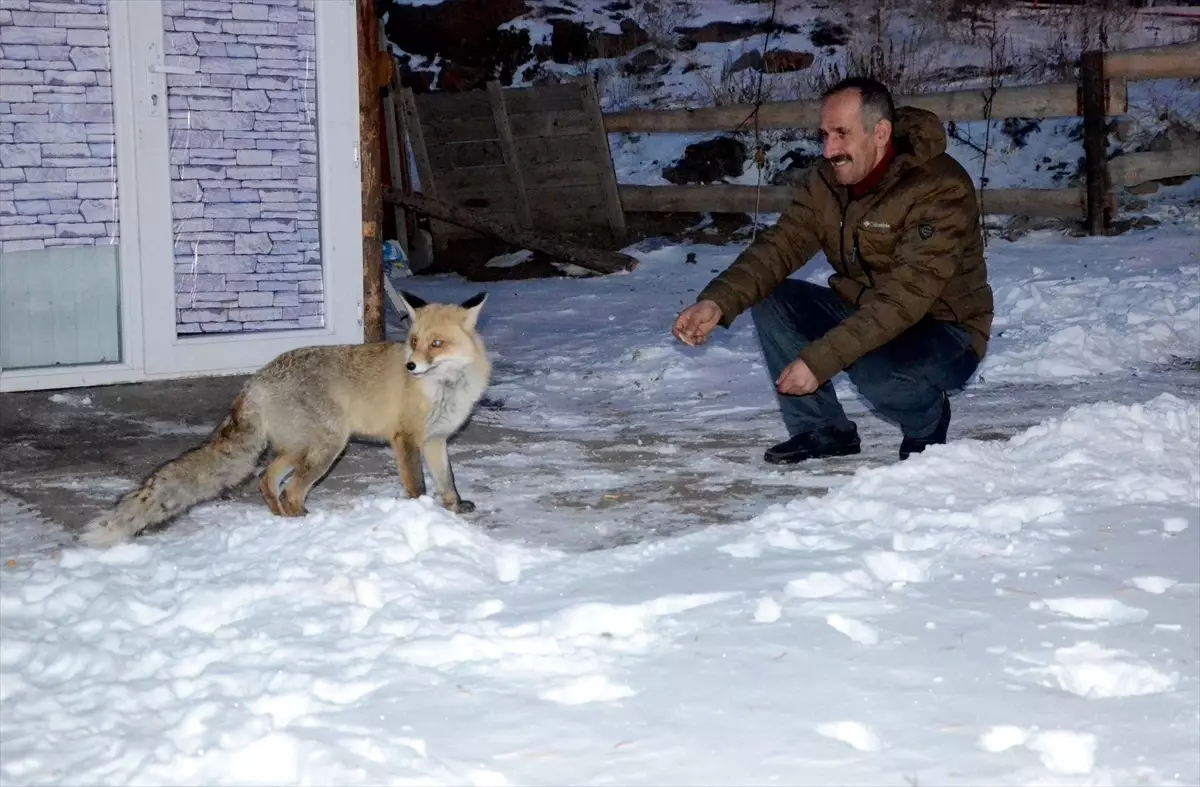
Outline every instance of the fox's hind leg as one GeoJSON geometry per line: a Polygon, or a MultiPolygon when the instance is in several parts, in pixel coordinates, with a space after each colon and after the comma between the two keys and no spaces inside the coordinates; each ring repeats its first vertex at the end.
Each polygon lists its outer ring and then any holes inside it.
{"type": "Polygon", "coordinates": [[[296,462],[294,472],[287,482],[280,500],[283,515],[293,517],[306,515],[307,511],[304,505],[307,495],[313,484],[325,474],[344,448],[347,440],[318,443],[311,446],[305,456],[296,462]]]}
{"type": "Polygon", "coordinates": [[[287,454],[281,454],[272,461],[260,476],[259,488],[266,504],[273,514],[277,516],[284,516],[278,494],[282,477],[299,461],[297,457],[287,454]]]}
{"type": "Polygon", "coordinates": [[[393,437],[391,441],[395,456],[397,467],[402,483],[409,498],[417,498],[426,493],[424,477],[420,459],[420,453],[417,445],[412,439],[397,432],[393,437]]]}

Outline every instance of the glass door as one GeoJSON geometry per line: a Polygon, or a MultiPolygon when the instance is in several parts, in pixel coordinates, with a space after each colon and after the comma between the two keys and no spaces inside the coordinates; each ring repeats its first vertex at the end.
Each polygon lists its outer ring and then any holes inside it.
{"type": "Polygon", "coordinates": [[[151,376],[252,370],[284,350],[307,344],[362,342],[361,205],[358,157],[357,43],[354,0],[235,0],[188,3],[178,0],[115,0],[129,5],[135,65],[144,75],[144,88],[138,98],[139,183],[143,192],[141,218],[146,372],[151,376]]]}

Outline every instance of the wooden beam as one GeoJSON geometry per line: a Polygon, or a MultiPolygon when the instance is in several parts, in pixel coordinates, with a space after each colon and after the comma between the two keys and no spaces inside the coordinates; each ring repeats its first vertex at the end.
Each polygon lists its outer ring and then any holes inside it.
{"type": "MultiPolygon", "coordinates": [[[[620,185],[622,205],[627,212],[739,213],[754,214],[757,187],[746,185],[704,185],[654,186],[620,185]]],[[[1085,215],[1082,189],[1074,188],[1056,189],[1021,189],[985,190],[980,193],[981,206],[986,214],[1082,219],[1085,215]]],[[[758,206],[759,213],[780,213],[790,204],[794,191],[791,186],[763,186],[758,206]]]]}
{"type": "Polygon", "coordinates": [[[634,270],[638,261],[629,255],[573,245],[530,230],[505,224],[465,208],[417,194],[405,195],[394,190],[385,190],[384,199],[389,202],[402,204],[416,212],[498,238],[521,248],[537,250],[592,271],[606,274],[634,270]]]}
{"type": "Polygon", "coordinates": [[[515,190],[516,202],[516,213],[518,224],[523,227],[531,227],[533,223],[517,150],[505,105],[505,100],[500,81],[487,81],[486,89],[507,175],[515,190]]]}
{"type": "Polygon", "coordinates": [[[1103,68],[1107,77],[1123,77],[1132,81],[1172,78],[1200,78],[1200,41],[1156,47],[1150,47],[1108,52],[1104,56],[1103,68]]]}
{"type": "Polygon", "coordinates": [[[595,146],[594,160],[598,168],[605,199],[606,212],[610,229],[617,242],[623,242],[627,231],[619,193],[617,180],[606,128],[595,84],[589,73],[577,78],[582,94],[581,99],[584,111],[590,121],[590,130],[595,146]]]}
{"type": "MultiPolygon", "coordinates": [[[[362,212],[363,291],[364,295],[363,322],[365,342],[378,342],[384,339],[384,304],[382,260],[382,221],[383,217],[382,180],[380,161],[380,99],[378,69],[379,20],[375,13],[375,0],[357,0],[357,27],[359,118],[360,137],[359,142],[362,212]]],[[[337,264],[332,259],[324,264],[337,264]]]]}
{"type": "MultiPolygon", "coordinates": [[[[400,132],[397,114],[398,109],[394,98],[399,86],[394,62],[383,26],[379,25],[379,37],[380,61],[388,67],[386,91],[381,98],[383,109],[390,178],[393,187],[403,189],[403,163],[401,157],[401,152],[404,142],[400,132]]],[[[403,207],[393,205],[393,216],[397,238],[406,257],[409,252],[406,222],[403,207]]]]}
{"type": "Polygon", "coordinates": [[[1087,206],[1087,228],[1091,235],[1106,235],[1112,224],[1111,202],[1109,195],[1111,189],[1107,166],[1108,139],[1105,106],[1106,92],[1103,51],[1093,50],[1082,53],[1080,60],[1080,87],[1084,119],[1083,123],[1087,206]]]}
{"type": "MultiPolygon", "coordinates": [[[[402,88],[399,95],[401,108],[402,123],[407,132],[413,152],[420,192],[435,200],[438,194],[424,137],[424,132],[412,88],[402,88]]],[[[439,249],[445,248],[444,234],[436,222],[431,222],[430,228],[435,247],[439,249]]]]}
{"type": "Polygon", "coordinates": [[[1167,178],[1200,175],[1200,146],[1195,146],[1159,151],[1149,151],[1130,153],[1110,159],[1107,163],[1110,180],[1116,186],[1129,187],[1167,178]]]}
{"type": "MultiPolygon", "coordinates": [[[[1001,88],[995,92],[988,115],[987,89],[965,90],[900,97],[895,100],[897,106],[913,106],[935,112],[943,122],[982,120],[989,116],[994,119],[1012,117],[1035,118],[1070,117],[1079,115],[1077,87],[1073,82],[1043,85],[1001,88]]],[[[604,124],[607,132],[690,132],[734,129],[745,122],[748,128],[754,107],[751,103],[692,109],[658,110],[632,110],[604,115],[604,124]]],[[[762,104],[759,113],[759,127],[766,129],[793,128],[815,128],[819,126],[820,102],[795,100],[762,104]]]]}

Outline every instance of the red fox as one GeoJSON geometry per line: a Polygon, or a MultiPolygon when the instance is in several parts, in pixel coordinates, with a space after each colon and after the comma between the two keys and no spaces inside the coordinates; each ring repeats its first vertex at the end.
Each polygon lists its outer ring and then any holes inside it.
{"type": "Polygon", "coordinates": [[[447,453],[447,439],[463,425],[490,383],[491,365],[475,325],[487,295],[481,292],[459,305],[426,302],[406,292],[400,298],[412,322],[407,342],[305,347],[282,353],[251,377],[234,400],[229,413],[206,442],[158,468],[139,487],[123,496],[111,511],[87,524],[79,538],[86,545],[100,547],[119,543],[243,482],[253,473],[263,452],[270,446],[276,455],[260,476],[259,489],[269,509],[276,515],[294,517],[306,514],[305,501],[311,486],[326,473],[353,435],[387,440],[394,450],[399,475],[408,498],[425,494],[422,455],[444,506],[457,512],[473,512],[475,504],[459,497],[447,453]]]}

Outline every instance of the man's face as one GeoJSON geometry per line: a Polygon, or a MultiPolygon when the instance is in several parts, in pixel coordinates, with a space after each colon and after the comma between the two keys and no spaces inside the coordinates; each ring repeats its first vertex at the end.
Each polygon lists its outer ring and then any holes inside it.
{"type": "Polygon", "coordinates": [[[854,185],[863,180],[881,158],[890,136],[889,123],[882,121],[869,130],[863,124],[861,94],[856,90],[847,90],[829,97],[823,103],[820,116],[820,128],[824,141],[823,155],[833,166],[836,179],[841,185],[854,185]]]}

